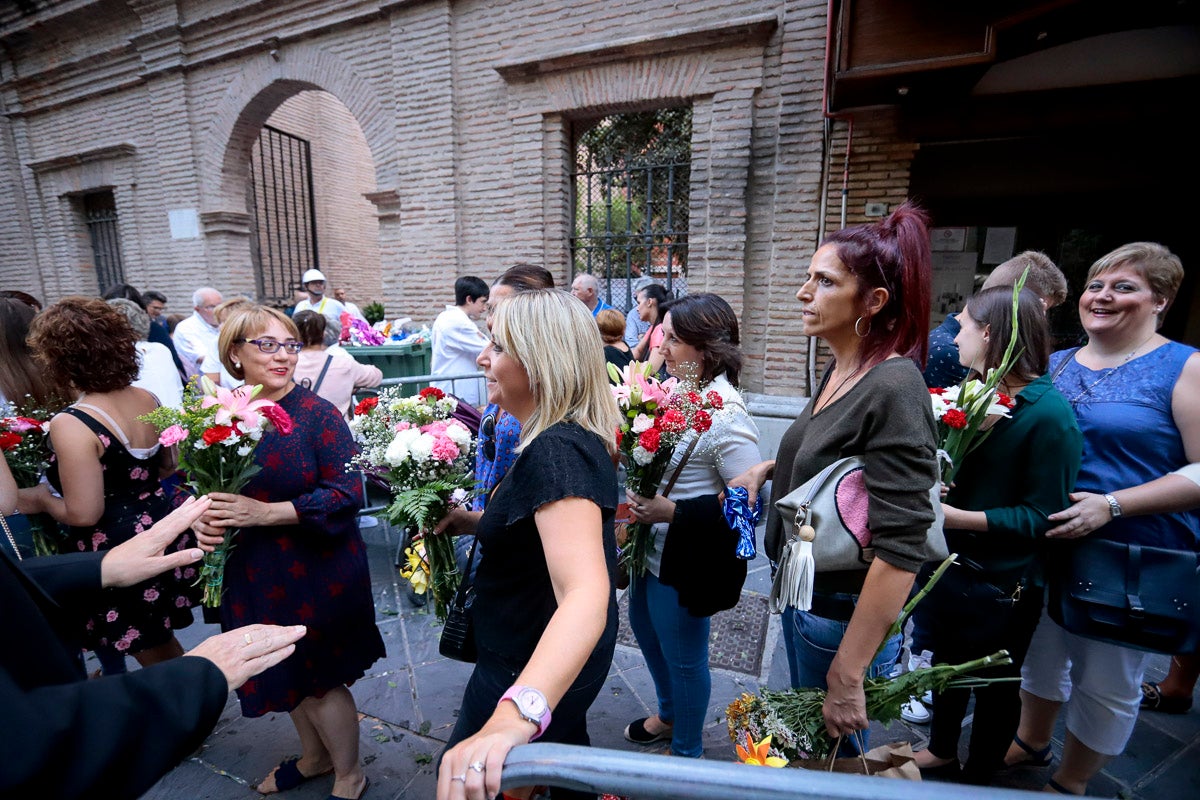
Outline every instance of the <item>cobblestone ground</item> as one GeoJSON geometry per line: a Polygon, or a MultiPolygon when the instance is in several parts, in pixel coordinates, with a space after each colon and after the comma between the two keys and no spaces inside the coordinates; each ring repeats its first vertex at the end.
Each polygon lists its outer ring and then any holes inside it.
{"type": "MultiPolygon", "coordinates": [[[[362,530],[369,549],[379,627],[387,645],[387,656],[352,688],[361,714],[361,757],[371,781],[368,800],[433,798],[436,782],[432,765],[452,727],[470,666],[441,658],[437,651],[438,628],[431,614],[409,603],[394,568],[396,533],[382,522],[362,530]]],[[[275,714],[252,720],[240,717],[236,696],[232,696],[216,728],[202,747],[144,795],[153,800],[250,800],[259,796],[252,787],[281,760],[297,753],[298,739],[287,715],[275,714]]],[[[705,758],[728,761],[734,758],[723,720],[724,706],[740,692],[787,685],[787,669],[777,622],[771,618],[762,636],[758,608],[769,587],[766,561],[761,556],[752,566],[743,601],[733,618],[716,622],[714,650],[730,668],[714,668],[712,704],[705,734],[705,758]],[[761,638],[763,656],[755,660],[753,652],[761,638]]],[[[1200,797],[1200,711],[1180,716],[1143,714],[1126,752],[1092,783],[1091,796],[1163,800],[1200,797]]],[[[593,707],[588,721],[594,746],[626,750],[639,749],[623,740],[622,730],[629,721],[652,713],[654,698],[653,686],[636,647],[619,644],[607,684],[593,707]]],[[[873,742],[911,741],[918,750],[926,743],[927,727],[897,723],[886,729],[874,725],[873,742]]],[[[295,800],[321,800],[329,795],[332,777],[313,780],[285,794],[295,800]]],[[[1003,777],[1007,786],[1040,790],[1047,775],[1046,770],[1017,770],[1003,777]]],[[[179,636],[187,648],[217,630],[199,621],[179,636]]],[[[1149,674],[1154,680],[1165,675],[1169,660],[1156,657],[1149,674]]],[[[1060,753],[1064,731],[1058,730],[1053,744],[1060,753]]]]}

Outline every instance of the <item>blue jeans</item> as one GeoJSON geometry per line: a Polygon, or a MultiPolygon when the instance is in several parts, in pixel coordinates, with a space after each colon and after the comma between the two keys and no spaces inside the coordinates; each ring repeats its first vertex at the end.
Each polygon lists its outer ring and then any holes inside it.
{"type": "MultiPolygon", "coordinates": [[[[809,612],[799,611],[789,607],[782,613],[782,625],[792,684],[794,688],[827,688],[826,676],[843,638],[848,623],[821,617],[809,612]]],[[[902,635],[896,635],[887,641],[868,669],[867,677],[880,677],[889,673],[899,657],[902,641],[902,635]]],[[[868,743],[868,731],[862,731],[862,744],[865,750],[868,743]]]]}
{"type": "Polygon", "coordinates": [[[711,692],[708,644],[710,628],[710,618],[693,616],[680,605],[676,590],[659,582],[655,576],[648,572],[643,578],[636,579],[630,588],[629,620],[656,688],[659,718],[673,725],[671,751],[673,755],[698,758],[703,754],[702,732],[711,692]]]}

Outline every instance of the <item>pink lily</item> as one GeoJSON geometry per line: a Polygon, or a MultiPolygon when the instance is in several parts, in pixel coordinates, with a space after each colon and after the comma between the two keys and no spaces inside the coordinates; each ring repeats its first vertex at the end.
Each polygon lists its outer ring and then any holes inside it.
{"type": "Polygon", "coordinates": [[[214,424],[232,426],[235,419],[246,423],[246,427],[251,429],[262,427],[262,416],[259,410],[271,404],[270,400],[256,400],[252,399],[262,390],[260,385],[239,387],[231,390],[215,385],[206,378],[202,378],[205,395],[201,403],[202,408],[218,407],[214,420],[214,424]]]}

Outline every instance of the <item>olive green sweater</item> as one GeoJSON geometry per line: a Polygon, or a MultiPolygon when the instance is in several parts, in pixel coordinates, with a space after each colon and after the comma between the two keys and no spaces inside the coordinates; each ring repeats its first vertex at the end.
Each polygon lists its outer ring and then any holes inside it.
{"type": "MultiPolygon", "coordinates": [[[[765,549],[772,562],[777,561],[786,538],[783,521],[774,503],[830,464],[844,457],[861,456],[865,460],[864,477],[869,497],[868,518],[876,557],[895,567],[914,573],[921,569],[926,534],[935,517],[929,491],[937,478],[936,451],[936,426],[929,394],[919,370],[909,358],[892,358],[873,367],[842,396],[813,416],[811,402],[782,437],[774,470],[771,503],[765,535],[765,549]]],[[[820,574],[816,575],[815,590],[824,593],[861,591],[865,571],[820,574]]],[[[831,368],[821,385],[828,381],[831,368]]]]}

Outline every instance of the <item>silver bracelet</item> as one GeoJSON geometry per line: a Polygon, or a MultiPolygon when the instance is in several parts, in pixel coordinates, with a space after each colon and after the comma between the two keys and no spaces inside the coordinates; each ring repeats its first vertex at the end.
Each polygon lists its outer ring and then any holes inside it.
{"type": "Polygon", "coordinates": [[[1109,505],[1112,519],[1118,518],[1122,516],[1123,512],[1120,504],[1113,494],[1109,493],[1102,495],[1109,505]]]}

